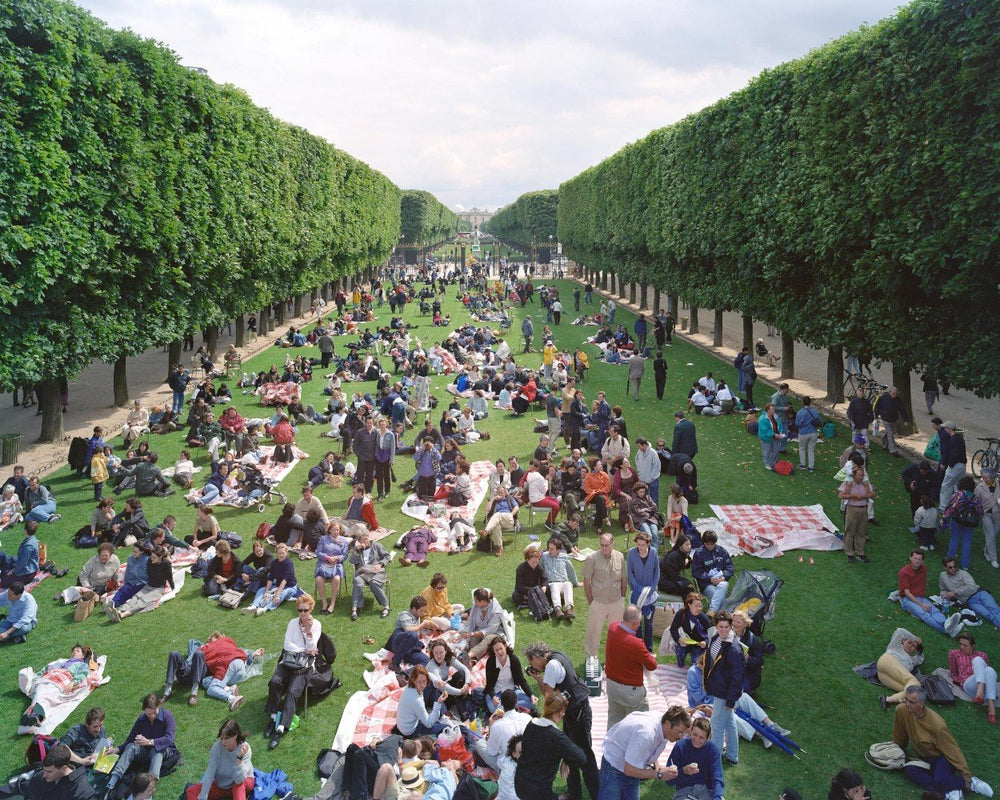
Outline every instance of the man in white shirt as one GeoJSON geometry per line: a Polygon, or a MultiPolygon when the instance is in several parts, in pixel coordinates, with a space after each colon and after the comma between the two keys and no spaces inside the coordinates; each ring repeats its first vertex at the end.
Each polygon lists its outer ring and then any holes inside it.
{"type": "Polygon", "coordinates": [[[677,777],[678,771],[674,766],[659,768],[656,763],[663,751],[667,742],[676,742],[688,733],[692,719],[682,706],[672,706],[662,714],[656,711],[641,711],[632,713],[608,731],[604,742],[600,776],[601,796],[616,797],[638,797],[640,780],[652,779],[669,781],[677,777]]]}
{"type": "Polygon", "coordinates": [[[494,771],[498,771],[498,763],[500,756],[505,755],[509,741],[514,735],[522,735],[531,718],[530,714],[517,710],[517,692],[511,688],[503,691],[500,698],[501,708],[496,711],[491,718],[488,738],[476,742],[477,753],[494,771]]]}
{"type": "Polygon", "coordinates": [[[717,386],[716,381],[714,380],[712,372],[708,372],[705,376],[699,379],[698,383],[703,386],[706,387],[711,395],[715,395],[717,386]]]}
{"type": "Polygon", "coordinates": [[[639,481],[646,483],[648,487],[649,495],[658,506],[658,488],[661,471],[661,462],[658,454],[650,445],[647,439],[640,437],[636,439],[637,450],[633,460],[639,481]]]}
{"type": "Polygon", "coordinates": [[[722,412],[719,407],[711,405],[704,389],[700,391],[696,390],[692,395],[687,406],[689,410],[694,409],[699,414],[711,416],[717,416],[722,412]]]}
{"type": "Polygon", "coordinates": [[[629,443],[625,438],[621,436],[620,429],[616,426],[611,426],[609,436],[605,441],[601,450],[601,457],[606,466],[610,467],[614,460],[619,457],[624,458],[629,458],[631,453],[629,443]]]}

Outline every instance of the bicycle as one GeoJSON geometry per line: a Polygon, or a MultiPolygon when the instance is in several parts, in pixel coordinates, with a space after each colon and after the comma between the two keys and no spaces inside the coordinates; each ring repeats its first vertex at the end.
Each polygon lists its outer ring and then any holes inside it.
{"type": "Polygon", "coordinates": [[[972,472],[975,477],[979,478],[982,470],[988,469],[991,470],[996,474],[1000,468],[1000,439],[988,437],[979,437],[980,441],[987,442],[988,446],[986,448],[977,450],[972,456],[971,465],[972,472]]]}
{"type": "Polygon", "coordinates": [[[873,378],[864,376],[859,373],[850,373],[848,372],[843,384],[843,398],[848,402],[855,397],[858,389],[863,390],[865,397],[873,406],[877,400],[888,388],[873,378]]]}

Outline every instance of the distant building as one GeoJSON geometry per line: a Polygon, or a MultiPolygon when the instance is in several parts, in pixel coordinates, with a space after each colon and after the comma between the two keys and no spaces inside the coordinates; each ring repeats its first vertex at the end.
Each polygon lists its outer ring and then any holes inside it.
{"type": "Polygon", "coordinates": [[[469,210],[457,213],[458,217],[469,224],[475,233],[479,233],[484,224],[491,219],[494,213],[487,210],[482,210],[477,208],[473,208],[469,210]]]}

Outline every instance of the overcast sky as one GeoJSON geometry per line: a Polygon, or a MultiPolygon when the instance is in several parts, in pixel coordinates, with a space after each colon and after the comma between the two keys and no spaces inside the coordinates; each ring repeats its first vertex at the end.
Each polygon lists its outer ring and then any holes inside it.
{"type": "Polygon", "coordinates": [[[897,0],[507,0],[498,2],[445,0],[82,0],[81,5],[115,28],[130,28],[175,50],[184,65],[204,67],[215,81],[238,85],[279,118],[304,127],[379,170],[403,188],[427,189],[452,208],[496,208],[533,189],[553,188],[656,128],[668,125],[743,87],[758,72],[799,56],[854,29],[891,15],[903,4],[897,0]]]}

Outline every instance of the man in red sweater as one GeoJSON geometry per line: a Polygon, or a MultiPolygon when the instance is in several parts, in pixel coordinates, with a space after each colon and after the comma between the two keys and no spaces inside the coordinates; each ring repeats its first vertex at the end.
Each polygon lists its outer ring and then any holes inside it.
{"type": "Polygon", "coordinates": [[[608,701],[608,729],[635,711],[645,711],[649,710],[644,683],[644,670],[655,671],[658,665],[656,659],[646,647],[638,632],[642,617],[640,609],[635,605],[630,605],[625,608],[622,621],[610,624],[606,638],[605,667],[608,701]]]}
{"type": "Polygon", "coordinates": [[[241,647],[231,638],[215,630],[203,645],[195,640],[189,642],[189,652],[186,661],[180,651],[172,651],[168,658],[168,670],[161,702],[165,701],[171,696],[175,679],[184,684],[191,683],[191,691],[188,701],[189,706],[196,704],[199,684],[204,685],[209,696],[227,703],[233,711],[245,700],[238,690],[239,682],[261,673],[260,665],[253,664],[254,659],[264,655],[264,648],[250,651],[241,647]]]}

